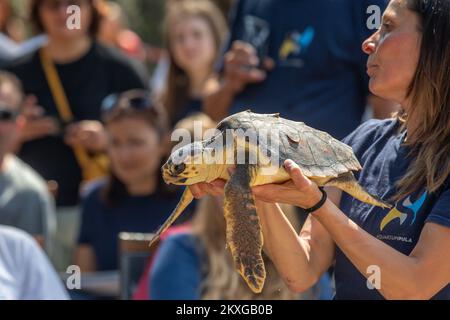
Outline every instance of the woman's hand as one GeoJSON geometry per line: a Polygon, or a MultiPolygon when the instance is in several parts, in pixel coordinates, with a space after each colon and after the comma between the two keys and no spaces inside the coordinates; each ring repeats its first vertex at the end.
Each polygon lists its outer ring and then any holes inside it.
{"type": "Polygon", "coordinates": [[[223,196],[224,194],[224,188],[226,183],[227,182],[221,179],[217,179],[217,180],[210,182],[212,183],[207,183],[205,182],[199,183],[189,186],[191,192],[196,199],[200,199],[207,195],[216,196],[223,196]]]}
{"type": "Polygon", "coordinates": [[[23,104],[23,108],[21,114],[24,120],[23,125],[21,129],[20,136],[20,143],[26,142],[52,135],[57,134],[59,129],[57,121],[53,117],[45,116],[45,111],[42,107],[37,104],[37,98],[32,95],[28,95],[23,104]]]}
{"type": "Polygon", "coordinates": [[[270,58],[266,58],[263,62],[264,70],[259,69],[258,66],[260,62],[255,49],[251,44],[240,41],[234,41],[230,50],[224,55],[224,78],[230,89],[234,95],[244,90],[244,88],[249,84],[263,82],[266,78],[266,70],[270,70],[274,68],[274,61],[270,58]]]}
{"type": "Polygon", "coordinates": [[[279,185],[275,184],[265,185],[253,187],[253,193],[256,199],[266,202],[275,203],[283,203],[297,206],[304,209],[312,207],[318,203],[322,197],[322,194],[316,184],[303,175],[299,166],[291,160],[286,160],[284,164],[285,169],[292,179],[283,184],[279,185]]]}
{"type": "MultiPolygon", "coordinates": [[[[256,200],[272,203],[283,203],[297,206],[303,208],[309,208],[314,206],[320,201],[322,194],[316,184],[303,175],[299,166],[294,162],[288,159],[284,164],[286,170],[292,179],[281,185],[273,184],[253,187],[252,190],[256,200]]],[[[196,199],[200,199],[206,195],[219,196],[223,196],[224,194],[225,181],[219,179],[209,183],[200,183],[190,186],[190,189],[196,199]]]]}
{"type": "Polygon", "coordinates": [[[283,165],[291,178],[292,179],[283,184],[272,184],[254,187],[253,190],[253,194],[255,198],[265,202],[290,204],[305,209],[310,208],[317,204],[323,196],[316,184],[304,176],[299,166],[291,160],[286,160],[283,165]]]}
{"type": "Polygon", "coordinates": [[[102,152],[106,150],[107,146],[107,137],[103,125],[98,121],[83,121],[69,125],[66,129],[66,133],[64,139],[66,144],[70,146],[77,145],[81,145],[89,151],[94,152],[102,152]]]}

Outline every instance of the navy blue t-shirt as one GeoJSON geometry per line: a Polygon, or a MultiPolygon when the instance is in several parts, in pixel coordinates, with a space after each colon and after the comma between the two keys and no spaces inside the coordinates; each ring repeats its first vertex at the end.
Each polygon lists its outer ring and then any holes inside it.
{"type": "Polygon", "coordinates": [[[202,111],[202,100],[197,98],[189,98],[183,106],[176,111],[171,120],[171,126],[173,127],[180,121],[187,117],[191,116],[191,115],[202,111]]]}
{"type": "MultiPolygon", "coordinates": [[[[384,209],[361,202],[343,193],[340,205],[341,210],[360,227],[372,235],[405,255],[409,255],[417,244],[421,233],[426,223],[435,223],[450,228],[450,188],[448,183],[436,193],[430,194],[423,187],[397,203],[393,209],[384,209]]],[[[395,183],[404,176],[411,162],[413,156],[410,147],[405,146],[403,142],[406,136],[406,131],[400,132],[400,124],[398,120],[390,119],[388,120],[372,120],[365,123],[343,141],[352,147],[363,168],[356,176],[359,182],[363,186],[371,193],[379,196],[383,199],[388,200],[396,193],[395,183]]],[[[335,272],[336,284],[336,299],[383,299],[382,295],[375,289],[368,289],[365,278],[338,247],[337,247],[335,272]]],[[[448,285],[436,295],[434,299],[450,299],[450,285],[448,285]]]]}
{"type": "Polygon", "coordinates": [[[196,237],[189,232],[183,232],[177,234],[171,235],[162,242],[155,256],[149,279],[150,298],[153,300],[197,300],[201,299],[201,283],[206,275],[202,271],[202,266],[205,262],[204,248],[196,237]]]}
{"type": "MultiPolygon", "coordinates": [[[[113,207],[106,205],[101,198],[101,190],[104,183],[100,183],[93,187],[82,202],[82,220],[78,243],[91,245],[95,253],[98,271],[110,270],[114,270],[118,268],[118,236],[120,232],[154,233],[164,222],[172,212],[181,197],[181,193],[169,194],[158,192],[148,196],[129,196],[118,205],[113,207]]],[[[190,215],[189,212],[193,209],[189,209],[180,217],[180,221],[190,215]]]]}
{"type": "Polygon", "coordinates": [[[231,16],[231,35],[226,50],[234,40],[243,40],[259,47],[264,54],[274,59],[276,67],[268,73],[267,79],[262,83],[250,85],[236,98],[230,110],[230,114],[249,109],[259,113],[273,113],[280,112],[282,116],[298,121],[302,121],[315,128],[326,131],[338,139],[342,139],[360,124],[365,109],[368,92],[368,77],[366,73],[367,55],[362,52],[361,47],[363,41],[377,30],[368,30],[367,21],[370,15],[366,13],[369,5],[378,5],[382,13],[386,6],[387,0],[242,0],[237,3],[231,16]]]}

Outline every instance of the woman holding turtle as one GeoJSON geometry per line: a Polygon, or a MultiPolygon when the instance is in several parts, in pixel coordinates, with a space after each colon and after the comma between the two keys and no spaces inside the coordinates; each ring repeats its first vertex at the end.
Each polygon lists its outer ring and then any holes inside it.
{"type": "MultiPolygon", "coordinates": [[[[288,286],[294,291],[302,292],[310,288],[331,265],[335,262],[336,299],[450,299],[450,185],[450,0],[392,0],[384,14],[382,27],[362,44],[363,50],[369,55],[368,68],[371,92],[379,96],[396,101],[402,105],[402,111],[394,118],[382,121],[368,121],[344,140],[354,151],[363,168],[357,177],[360,184],[369,191],[396,205],[391,209],[374,207],[353,199],[349,196],[331,188],[322,193],[315,184],[305,177],[296,163],[287,160],[285,166],[292,180],[282,185],[269,185],[252,188],[264,236],[264,248],[288,286]],[[298,236],[276,203],[288,203],[312,211],[298,236]]],[[[223,194],[223,181],[216,181],[211,184],[200,183],[190,188],[197,199],[205,194],[223,194]]]]}

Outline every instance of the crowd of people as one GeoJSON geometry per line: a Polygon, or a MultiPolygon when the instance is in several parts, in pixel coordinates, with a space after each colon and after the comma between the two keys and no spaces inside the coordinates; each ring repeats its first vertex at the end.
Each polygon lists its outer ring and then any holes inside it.
{"type": "Polygon", "coordinates": [[[9,0],[0,1],[0,299],[63,299],[84,297],[65,288],[59,273],[74,265],[86,274],[120,269],[118,237],[121,232],[154,234],[178,204],[182,189],[164,184],[160,169],[177,142],[170,139],[175,129],[185,129],[194,136],[193,123],[201,123],[203,131],[214,128],[225,116],[249,109],[258,113],[274,113],[324,131],[351,146],[364,169],[355,177],[366,189],[396,204],[392,211],[365,205],[329,187],[327,200],[309,216],[306,211],[318,203],[322,194],[313,183],[304,177],[296,163],[284,164],[292,180],[283,186],[267,185],[253,190],[264,237],[267,280],[262,294],[253,294],[236,271],[226,243],[225,222],[223,215],[223,180],[190,187],[197,199],[164,235],[149,260],[133,298],[137,299],[322,299],[437,298],[450,299],[450,185],[450,0],[329,0],[307,1],[273,0],[166,0],[162,29],[165,50],[147,44],[132,30],[124,9],[117,2],[102,0],[26,0],[29,16],[25,23],[15,16],[9,0]],[[374,291],[366,286],[367,266],[378,265],[383,271],[381,287],[374,291]],[[68,6],[79,5],[81,28],[67,28],[68,6]],[[377,6],[384,15],[376,31],[367,23],[369,6],[377,6]],[[5,44],[30,44],[15,58],[5,44]],[[148,65],[156,64],[152,76],[148,65]],[[429,272],[425,280],[420,273],[429,272]]]}

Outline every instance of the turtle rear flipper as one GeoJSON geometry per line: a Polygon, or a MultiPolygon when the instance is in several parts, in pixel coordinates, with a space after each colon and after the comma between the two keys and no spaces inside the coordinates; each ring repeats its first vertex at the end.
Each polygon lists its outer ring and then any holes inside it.
{"type": "Polygon", "coordinates": [[[159,239],[161,234],[170,227],[192,201],[193,200],[193,196],[189,188],[187,186],[177,206],[169,217],[160,228],[150,242],[149,246],[152,247],[159,239]]]}
{"type": "Polygon", "coordinates": [[[338,188],[344,191],[360,201],[368,203],[372,205],[377,206],[384,208],[392,208],[392,205],[386,202],[371,194],[360,185],[355,178],[352,172],[341,174],[341,175],[328,181],[324,186],[333,186],[338,188]]]}
{"type": "Polygon", "coordinates": [[[251,178],[254,167],[246,165],[237,165],[236,169],[225,187],[224,214],[226,221],[226,233],[227,243],[232,255],[236,269],[244,279],[253,292],[260,293],[263,289],[266,273],[262,256],[263,238],[254,200],[250,186],[251,178]]]}

